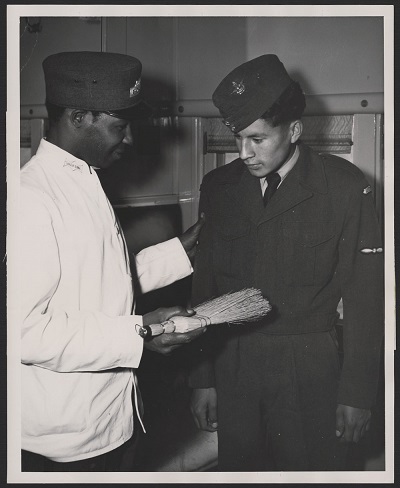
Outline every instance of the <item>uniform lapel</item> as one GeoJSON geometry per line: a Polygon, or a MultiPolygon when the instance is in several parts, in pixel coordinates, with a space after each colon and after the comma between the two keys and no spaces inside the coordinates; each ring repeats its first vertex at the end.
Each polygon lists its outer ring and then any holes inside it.
{"type": "Polygon", "coordinates": [[[267,221],[289,210],[303,201],[312,197],[313,193],[312,191],[300,185],[297,179],[288,176],[282,183],[272,199],[264,210],[258,222],[261,223],[267,221]]]}
{"type": "Polygon", "coordinates": [[[308,147],[300,146],[300,155],[297,163],[282,183],[267,206],[262,211],[258,223],[263,223],[289,210],[305,200],[311,198],[315,192],[320,193],[327,193],[327,187],[326,180],[322,164],[315,157],[308,147]]]}
{"type": "Polygon", "coordinates": [[[250,174],[243,164],[243,171],[241,177],[236,185],[232,185],[233,198],[241,210],[254,224],[258,223],[260,217],[260,213],[263,212],[264,208],[261,189],[260,180],[250,174]]]}
{"type": "Polygon", "coordinates": [[[244,164],[230,181],[224,181],[223,184],[230,195],[230,199],[237,204],[240,212],[244,214],[256,225],[269,220],[291,209],[303,201],[312,197],[314,193],[327,193],[327,185],[324,170],[319,156],[312,151],[306,146],[300,146],[300,154],[297,162],[289,174],[284,180],[274,195],[272,199],[265,208],[263,204],[260,180],[249,173],[244,164]]]}

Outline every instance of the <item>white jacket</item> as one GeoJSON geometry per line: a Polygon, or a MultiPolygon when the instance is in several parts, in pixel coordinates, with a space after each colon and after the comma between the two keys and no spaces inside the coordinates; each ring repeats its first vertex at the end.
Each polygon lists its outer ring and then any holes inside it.
{"type": "MultiPolygon", "coordinates": [[[[142,316],[133,315],[134,301],[127,247],[113,210],[94,171],[87,164],[43,139],[36,154],[21,170],[20,275],[22,339],[22,448],[62,462],[79,460],[108,452],[127,441],[133,433],[132,386],[136,384],[134,369],[138,367],[142,356],[143,342],[135,329],[135,324],[142,324],[142,316]]],[[[188,275],[193,271],[180,241],[176,238],[141,251],[135,258],[142,293],[161,287],[188,275]]]]}

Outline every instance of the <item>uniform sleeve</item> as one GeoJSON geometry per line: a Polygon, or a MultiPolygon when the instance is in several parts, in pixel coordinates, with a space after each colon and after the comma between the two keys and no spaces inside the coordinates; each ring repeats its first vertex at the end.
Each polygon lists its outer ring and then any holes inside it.
{"type": "Polygon", "coordinates": [[[140,287],[141,292],[143,293],[166,286],[191,274],[193,270],[189,259],[185,251],[178,238],[174,238],[169,240],[144,249],[135,256],[137,277],[140,287]]]}
{"type": "MultiPolygon", "coordinates": [[[[211,226],[212,214],[207,193],[203,183],[199,206],[199,214],[204,211],[205,217],[205,223],[202,228],[199,238],[199,242],[196,253],[192,286],[192,305],[195,306],[200,303],[217,295],[217,291],[214,279],[213,271],[212,248],[212,228],[211,226]]],[[[206,388],[215,386],[214,372],[212,354],[213,328],[209,328],[209,331],[200,338],[193,342],[193,351],[191,368],[188,381],[191,388],[206,388]]]]}
{"type": "Polygon", "coordinates": [[[374,405],[376,398],[384,324],[383,248],[379,226],[369,185],[363,176],[359,176],[348,208],[339,249],[339,269],[343,301],[343,320],[344,360],[338,395],[338,403],[360,408],[369,408],[374,405]]]}
{"type": "Polygon", "coordinates": [[[32,364],[55,371],[64,372],[104,370],[117,367],[138,368],[143,348],[143,339],[136,333],[135,324],[142,324],[142,316],[125,316],[111,317],[97,311],[85,311],[67,312],[61,308],[55,308],[48,305],[59,284],[62,271],[59,258],[59,248],[53,228],[51,216],[48,208],[51,202],[47,202],[33,191],[21,188],[20,210],[19,257],[19,289],[22,330],[21,331],[21,361],[25,364],[32,364]]]}

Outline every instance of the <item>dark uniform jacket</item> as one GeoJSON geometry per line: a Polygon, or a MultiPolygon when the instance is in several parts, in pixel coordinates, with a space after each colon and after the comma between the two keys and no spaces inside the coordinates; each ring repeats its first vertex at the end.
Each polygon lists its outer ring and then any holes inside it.
{"type": "MultiPolygon", "coordinates": [[[[300,145],[300,155],[296,164],[284,180],[267,207],[263,207],[260,180],[249,173],[241,159],[206,174],[201,187],[200,210],[205,212],[206,222],[201,234],[196,258],[193,286],[193,306],[211,297],[251,286],[259,288],[272,304],[273,311],[256,329],[266,334],[300,334],[331,330],[337,321],[337,304],[343,297],[344,345],[344,360],[338,395],[338,403],[368,409],[375,402],[383,328],[383,258],[381,237],[370,186],[360,170],[348,161],[332,155],[319,155],[306,146],[300,145]]],[[[213,386],[212,362],[207,357],[207,342],[213,341],[213,333],[204,335],[205,344],[190,379],[191,386],[196,388],[213,386]]],[[[231,327],[254,327],[244,325],[231,327]]]]}

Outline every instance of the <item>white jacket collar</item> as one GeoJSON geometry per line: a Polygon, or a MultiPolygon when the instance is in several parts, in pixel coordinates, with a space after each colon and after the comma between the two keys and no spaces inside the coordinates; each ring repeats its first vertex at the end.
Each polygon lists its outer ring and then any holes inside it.
{"type": "Polygon", "coordinates": [[[76,157],[52,143],[43,138],[41,141],[36,154],[41,160],[50,161],[53,166],[57,165],[64,170],[69,172],[73,172],[79,175],[85,175],[94,173],[86,162],[76,157]]]}

